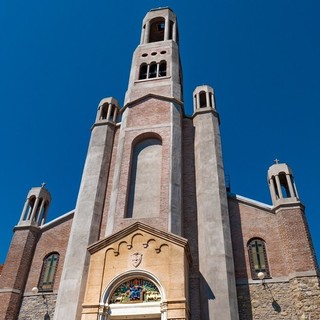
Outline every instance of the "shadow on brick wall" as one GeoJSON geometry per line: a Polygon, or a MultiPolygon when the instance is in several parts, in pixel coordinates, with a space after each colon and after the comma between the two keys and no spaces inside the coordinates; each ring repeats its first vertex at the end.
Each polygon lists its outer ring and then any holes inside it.
{"type": "Polygon", "coordinates": [[[229,212],[231,233],[233,250],[234,259],[238,301],[239,319],[242,320],[251,320],[253,319],[251,298],[250,294],[247,271],[246,266],[246,261],[244,249],[246,246],[243,241],[242,225],[239,206],[236,200],[234,199],[232,194],[229,194],[229,212]]]}
{"type": "Polygon", "coordinates": [[[190,294],[189,299],[191,307],[190,310],[190,316],[192,320],[197,320],[201,318],[200,309],[201,309],[200,298],[200,283],[201,281],[199,273],[199,262],[198,239],[198,228],[197,207],[195,175],[195,165],[194,142],[194,138],[195,130],[192,124],[192,121],[185,119],[183,123],[183,144],[182,148],[183,152],[183,220],[184,236],[188,239],[190,250],[192,257],[192,264],[189,271],[189,290],[190,294]]]}

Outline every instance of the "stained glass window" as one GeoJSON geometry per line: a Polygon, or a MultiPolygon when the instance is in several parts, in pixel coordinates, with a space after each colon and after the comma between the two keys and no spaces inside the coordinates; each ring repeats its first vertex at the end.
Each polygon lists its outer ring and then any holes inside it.
{"type": "Polygon", "coordinates": [[[135,278],[134,279],[128,280],[124,282],[116,288],[111,296],[109,303],[122,304],[138,303],[149,302],[156,302],[161,300],[161,295],[156,285],[150,281],[145,279],[135,278]]]}
{"type": "Polygon", "coordinates": [[[40,292],[41,291],[52,291],[53,289],[55,277],[59,260],[59,254],[57,253],[51,253],[44,259],[41,273],[38,287],[40,292]]]}
{"type": "Polygon", "coordinates": [[[263,272],[265,276],[265,278],[269,278],[270,274],[268,264],[266,249],[264,241],[260,239],[252,239],[249,243],[248,248],[252,278],[254,279],[258,279],[258,274],[259,272],[263,272]]]}

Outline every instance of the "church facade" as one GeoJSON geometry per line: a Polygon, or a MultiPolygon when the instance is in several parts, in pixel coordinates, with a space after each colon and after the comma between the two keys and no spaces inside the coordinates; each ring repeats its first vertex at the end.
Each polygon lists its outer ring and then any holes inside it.
{"type": "Polygon", "coordinates": [[[15,227],[11,245],[0,278],[0,319],[110,320],[118,319],[183,320],[218,320],[289,319],[320,319],[320,295],[318,267],[304,212],[290,167],[286,164],[277,162],[268,169],[268,181],[273,205],[266,204],[231,193],[225,181],[218,116],[213,89],[206,85],[198,86],[193,93],[193,116],[185,115],[183,100],[182,70],[180,62],[178,29],[176,16],[168,7],[149,11],[143,21],[140,43],[133,54],[129,83],[123,107],[112,97],[103,99],[99,105],[91,136],[75,209],[52,221],[47,222],[47,212],[51,200],[49,191],[43,186],[30,189],[18,223],[15,227]]]}

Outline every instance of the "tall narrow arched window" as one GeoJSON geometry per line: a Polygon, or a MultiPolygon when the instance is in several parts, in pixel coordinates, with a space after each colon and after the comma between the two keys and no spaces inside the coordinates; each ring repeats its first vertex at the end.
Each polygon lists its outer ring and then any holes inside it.
{"type": "Polygon", "coordinates": [[[164,40],[165,24],[165,19],[163,18],[158,18],[151,22],[150,27],[150,31],[149,42],[153,42],[162,41],[164,40]]]}
{"type": "Polygon", "coordinates": [[[276,181],[275,176],[272,176],[270,184],[271,183],[272,183],[274,187],[275,194],[277,199],[281,198],[280,197],[276,181]]]}
{"type": "Polygon", "coordinates": [[[294,178],[290,173],[289,178],[290,182],[293,188],[293,195],[292,193],[291,197],[298,197],[296,188],[295,185],[294,178]]]}
{"type": "Polygon", "coordinates": [[[212,92],[209,92],[209,103],[210,107],[213,107],[213,96],[212,92]]]}
{"type": "Polygon", "coordinates": [[[173,21],[170,20],[169,27],[169,40],[172,40],[173,38],[173,29],[174,25],[173,21]]]}
{"type": "Polygon", "coordinates": [[[100,114],[100,118],[101,120],[105,120],[107,118],[108,108],[109,104],[107,103],[103,104],[101,107],[100,114]]]}
{"type": "Polygon", "coordinates": [[[263,272],[265,276],[265,278],[269,278],[270,274],[267,257],[265,242],[261,239],[256,238],[251,240],[250,240],[248,244],[248,251],[250,263],[251,272],[253,280],[254,279],[258,279],[258,274],[259,272],[263,272]]]}
{"type": "Polygon", "coordinates": [[[44,223],[45,219],[46,212],[48,207],[48,201],[41,199],[41,201],[39,203],[39,209],[36,214],[35,220],[36,220],[38,224],[42,225],[44,223]]]}
{"type": "Polygon", "coordinates": [[[26,210],[25,211],[25,216],[22,218],[25,220],[29,220],[31,216],[32,211],[35,203],[36,198],[35,196],[31,196],[28,200],[28,205],[26,210]]]}
{"type": "Polygon", "coordinates": [[[57,270],[59,259],[59,254],[55,252],[48,255],[44,258],[38,286],[39,291],[51,291],[53,290],[55,277],[57,270]]]}
{"type": "Polygon", "coordinates": [[[161,171],[162,159],[162,145],[160,140],[156,138],[148,138],[141,141],[134,146],[131,161],[131,169],[129,189],[127,204],[127,211],[126,218],[140,218],[155,217],[159,216],[160,210],[161,171]]]}
{"type": "Polygon", "coordinates": [[[284,198],[288,198],[291,197],[290,191],[289,188],[287,179],[286,174],[285,172],[280,172],[279,174],[279,178],[282,194],[284,198]]]}
{"type": "Polygon", "coordinates": [[[159,77],[167,76],[166,75],[167,64],[166,61],[161,61],[159,65],[159,77]]]}
{"type": "Polygon", "coordinates": [[[200,108],[206,107],[207,106],[206,97],[206,93],[205,91],[201,91],[199,94],[200,102],[200,108]]]}
{"type": "Polygon", "coordinates": [[[147,64],[142,64],[140,67],[139,76],[139,80],[146,79],[148,74],[147,75],[148,71],[148,67],[147,64]]]}
{"type": "Polygon", "coordinates": [[[148,78],[153,78],[157,77],[157,64],[156,62],[152,62],[149,67],[149,74],[148,78]]]}

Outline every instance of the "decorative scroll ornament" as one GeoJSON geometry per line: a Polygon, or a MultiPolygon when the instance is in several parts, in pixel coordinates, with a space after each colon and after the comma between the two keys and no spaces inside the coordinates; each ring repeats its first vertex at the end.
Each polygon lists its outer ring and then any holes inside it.
{"type": "Polygon", "coordinates": [[[142,260],[142,254],[138,252],[133,253],[131,256],[131,260],[132,264],[136,269],[139,266],[142,260]]]}

